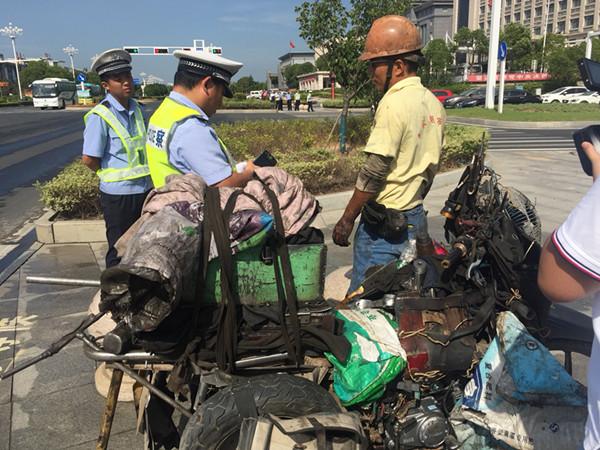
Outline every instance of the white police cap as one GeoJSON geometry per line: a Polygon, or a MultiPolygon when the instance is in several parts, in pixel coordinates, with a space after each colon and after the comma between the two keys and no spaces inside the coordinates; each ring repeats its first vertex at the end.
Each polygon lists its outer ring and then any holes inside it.
{"type": "Polygon", "coordinates": [[[111,49],[104,52],[97,57],[92,64],[91,70],[96,72],[100,76],[111,72],[115,72],[131,71],[132,69],[131,63],[132,59],[129,53],[121,49],[111,49]]]}
{"type": "Polygon", "coordinates": [[[233,76],[243,67],[243,63],[235,61],[210,53],[185,50],[176,50],[173,54],[179,61],[178,70],[183,70],[197,75],[210,76],[222,80],[226,86],[226,91],[224,95],[227,97],[232,97],[232,94],[228,86],[233,76]]]}

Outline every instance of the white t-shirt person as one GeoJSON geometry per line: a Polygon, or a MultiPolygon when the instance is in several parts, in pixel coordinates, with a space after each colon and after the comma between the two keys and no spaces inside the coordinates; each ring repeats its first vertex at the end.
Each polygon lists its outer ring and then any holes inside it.
{"type": "MultiPolygon", "coordinates": [[[[570,214],[566,221],[557,229],[552,238],[554,245],[566,261],[588,276],[600,282],[600,180],[597,180],[588,193],[570,214]]],[[[592,313],[595,338],[593,343],[592,354],[588,368],[588,420],[586,426],[586,435],[584,443],[585,450],[595,450],[600,448],[600,293],[596,293],[592,301],[592,313]]]]}
{"type": "Polygon", "coordinates": [[[543,293],[554,302],[569,302],[592,296],[592,317],[595,336],[588,368],[588,417],[586,425],[584,444],[584,450],[600,450],[600,155],[587,143],[584,149],[592,161],[594,172],[594,183],[586,195],[571,212],[566,220],[552,235],[552,239],[547,241],[541,255],[538,277],[538,283],[543,293]]]}

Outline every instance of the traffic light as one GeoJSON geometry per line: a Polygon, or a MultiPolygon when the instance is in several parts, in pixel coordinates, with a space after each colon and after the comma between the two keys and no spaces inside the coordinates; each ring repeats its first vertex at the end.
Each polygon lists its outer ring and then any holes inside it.
{"type": "Polygon", "coordinates": [[[135,47],[128,47],[124,48],[125,51],[131,54],[138,54],[139,52],[139,48],[135,47]]]}
{"type": "Polygon", "coordinates": [[[168,54],[168,48],[156,48],[155,46],[154,50],[154,54],[168,54]]]}
{"type": "Polygon", "coordinates": [[[218,47],[215,47],[211,48],[211,53],[216,54],[221,54],[222,52],[222,48],[218,47]]]}

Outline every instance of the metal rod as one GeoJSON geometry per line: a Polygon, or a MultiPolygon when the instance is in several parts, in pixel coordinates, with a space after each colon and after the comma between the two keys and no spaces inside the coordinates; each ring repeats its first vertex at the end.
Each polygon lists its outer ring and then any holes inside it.
{"type": "Polygon", "coordinates": [[[108,445],[117,404],[123,376],[123,372],[117,369],[113,369],[110,385],[106,399],[106,403],[101,422],[100,433],[97,441],[96,448],[98,450],[107,450],[108,445]]]}
{"type": "Polygon", "coordinates": [[[247,358],[236,362],[235,365],[237,369],[241,369],[246,368],[257,366],[265,364],[287,360],[289,356],[287,352],[270,355],[254,357],[247,358]]]}
{"type": "Polygon", "coordinates": [[[78,286],[95,287],[100,287],[100,280],[79,279],[67,278],[47,277],[31,276],[27,276],[25,280],[29,283],[43,284],[60,285],[78,286]]]}
{"type": "MultiPolygon", "coordinates": [[[[111,364],[125,373],[136,381],[149,389],[151,393],[167,403],[177,409],[188,418],[192,418],[192,412],[177,402],[162,391],[150,383],[144,378],[140,376],[137,372],[128,367],[123,363],[115,361],[111,364]]],[[[86,344],[97,352],[100,352],[100,348],[93,342],[81,333],[78,336],[79,339],[83,340],[86,344]]]]}

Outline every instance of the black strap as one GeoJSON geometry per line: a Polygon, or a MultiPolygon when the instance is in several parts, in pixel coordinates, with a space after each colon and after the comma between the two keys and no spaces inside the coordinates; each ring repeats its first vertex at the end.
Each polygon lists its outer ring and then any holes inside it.
{"type": "Polygon", "coordinates": [[[214,236],[221,268],[220,278],[221,292],[221,303],[219,308],[216,353],[217,365],[223,370],[230,372],[234,371],[237,352],[238,317],[240,304],[239,296],[233,285],[235,270],[229,239],[229,227],[220,206],[219,188],[207,187],[205,195],[205,213],[204,222],[205,226],[204,233],[208,236],[205,241],[210,249],[210,236],[214,236]]]}
{"type": "Polygon", "coordinates": [[[442,298],[427,298],[421,297],[401,298],[397,298],[396,302],[400,305],[399,309],[405,310],[422,311],[443,311],[450,308],[455,308],[466,307],[472,305],[478,305],[485,302],[485,298],[479,295],[467,295],[463,293],[455,294],[442,298]]]}
{"type": "MultiPolygon", "coordinates": [[[[302,362],[302,346],[298,313],[298,305],[297,294],[295,288],[288,248],[285,242],[285,232],[279,204],[277,197],[265,182],[257,176],[258,180],[262,183],[266,193],[272,206],[272,212],[275,224],[274,248],[275,256],[274,261],[280,260],[274,264],[275,274],[278,287],[278,292],[282,311],[284,307],[284,302],[280,295],[285,295],[285,305],[289,313],[292,332],[294,336],[295,350],[293,354],[296,364],[301,366],[302,362]],[[279,261],[281,266],[281,272],[283,275],[283,290],[281,286],[281,276],[279,266],[279,261]]],[[[287,325],[287,321],[282,320],[283,331],[287,325]]],[[[283,314],[281,319],[285,319],[285,314],[283,314]]],[[[284,336],[288,333],[286,329],[284,336]]]]}

